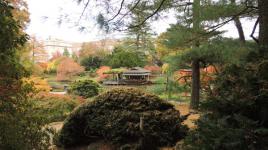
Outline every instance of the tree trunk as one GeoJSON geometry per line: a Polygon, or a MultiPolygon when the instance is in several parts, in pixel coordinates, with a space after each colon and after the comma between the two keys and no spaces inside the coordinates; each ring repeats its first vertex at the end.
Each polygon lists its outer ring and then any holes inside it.
{"type": "Polygon", "coordinates": [[[245,43],[245,38],[243,28],[241,23],[239,17],[235,17],[237,18],[234,18],[235,25],[237,29],[239,36],[240,41],[243,43],[245,43]]]}
{"type": "Polygon", "coordinates": [[[266,51],[267,53],[268,49],[268,0],[258,0],[259,14],[259,45],[261,46],[261,50],[266,51]]]}
{"type": "MultiPolygon", "coordinates": [[[[243,28],[241,23],[239,17],[235,17],[234,20],[234,22],[238,32],[240,41],[243,43],[245,43],[245,38],[243,28]]],[[[231,3],[234,5],[236,5],[236,0],[231,0],[231,3]]]]}
{"type": "MultiPolygon", "coordinates": [[[[191,100],[190,107],[193,109],[198,109],[199,104],[200,92],[200,68],[199,61],[200,60],[196,59],[192,61],[192,75],[191,100]]],[[[193,7],[193,27],[194,31],[198,33],[200,30],[200,0],[194,0],[193,7]]],[[[199,41],[196,41],[195,46],[198,47],[199,47],[199,41]]]]}
{"type": "Polygon", "coordinates": [[[200,90],[200,69],[199,60],[193,60],[192,65],[192,85],[191,89],[192,87],[191,94],[191,100],[190,107],[193,109],[198,109],[199,104],[200,90]]]}

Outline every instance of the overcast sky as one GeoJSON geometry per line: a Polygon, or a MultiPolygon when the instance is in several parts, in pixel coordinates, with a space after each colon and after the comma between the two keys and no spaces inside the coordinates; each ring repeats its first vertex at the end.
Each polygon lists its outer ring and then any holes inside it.
{"type": "MultiPolygon", "coordinates": [[[[83,32],[78,31],[77,27],[75,27],[73,23],[67,24],[58,25],[58,19],[62,14],[67,13],[71,13],[75,18],[69,21],[75,22],[78,20],[80,13],[81,15],[82,10],[81,6],[78,6],[74,0],[26,0],[28,3],[30,14],[31,21],[28,27],[27,32],[28,34],[37,36],[39,38],[46,39],[50,36],[56,38],[62,39],[67,41],[80,42],[93,41],[101,39],[107,37],[117,37],[124,36],[120,33],[115,33],[112,35],[107,35],[102,32],[98,28],[94,19],[93,18],[86,20],[87,26],[87,31],[83,32]]],[[[172,16],[167,19],[160,19],[157,23],[153,23],[152,26],[153,31],[159,34],[164,31],[168,28],[170,23],[174,23],[177,21],[172,16]]],[[[229,37],[237,38],[238,34],[233,23],[226,24],[221,30],[225,30],[229,31],[225,33],[224,36],[229,37]]],[[[242,20],[243,26],[245,33],[246,38],[249,39],[251,38],[249,36],[255,21],[244,20],[242,20]]],[[[89,8],[96,12],[94,8],[89,8]]]]}

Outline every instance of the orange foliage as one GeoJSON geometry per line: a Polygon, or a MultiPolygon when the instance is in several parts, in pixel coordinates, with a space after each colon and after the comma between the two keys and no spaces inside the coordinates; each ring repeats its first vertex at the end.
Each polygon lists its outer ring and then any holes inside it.
{"type": "Polygon", "coordinates": [[[72,59],[70,58],[65,57],[60,63],[57,68],[57,80],[59,81],[63,81],[70,80],[72,76],[76,75],[84,71],[84,67],[81,66],[72,59]]]}
{"type": "Polygon", "coordinates": [[[217,68],[216,68],[213,66],[209,66],[207,67],[202,69],[201,72],[201,84],[206,85],[210,82],[208,81],[214,80],[215,77],[213,76],[216,72],[217,74],[217,68]]]}
{"type": "MultiPolygon", "coordinates": [[[[208,67],[200,69],[201,77],[201,84],[205,85],[209,84],[207,83],[215,78],[213,76],[216,72],[217,74],[217,68],[216,68],[213,66],[208,66],[208,67]]],[[[176,81],[177,79],[180,84],[183,84],[191,82],[191,77],[192,71],[189,69],[180,69],[180,70],[175,72],[175,76],[174,74],[176,81]]]]}
{"type": "Polygon", "coordinates": [[[216,68],[213,66],[209,66],[205,68],[203,68],[201,72],[204,72],[209,74],[213,74],[217,72],[217,68],[216,68]]]}
{"type": "Polygon", "coordinates": [[[63,56],[62,55],[59,51],[57,51],[52,54],[52,58],[49,60],[51,61],[55,60],[63,56]]]}
{"type": "Polygon", "coordinates": [[[192,71],[189,69],[180,69],[180,70],[175,72],[174,76],[177,81],[181,84],[185,84],[190,82],[191,81],[191,77],[192,71]]]}
{"type": "Polygon", "coordinates": [[[162,71],[161,67],[157,66],[145,66],[144,69],[151,71],[153,73],[161,73],[161,69],[162,71]]]}
{"type": "Polygon", "coordinates": [[[111,67],[107,66],[101,66],[96,72],[98,75],[98,80],[100,80],[108,78],[110,76],[108,74],[104,74],[104,72],[111,70],[111,67]]]}
{"type": "Polygon", "coordinates": [[[48,64],[44,62],[39,62],[38,64],[43,70],[47,70],[48,64]]]}

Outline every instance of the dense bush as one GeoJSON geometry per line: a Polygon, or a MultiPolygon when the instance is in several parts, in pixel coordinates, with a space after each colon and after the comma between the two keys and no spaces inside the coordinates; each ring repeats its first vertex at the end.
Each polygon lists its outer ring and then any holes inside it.
{"type": "Polygon", "coordinates": [[[41,92],[39,93],[33,97],[34,109],[35,110],[33,110],[35,114],[41,116],[45,118],[46,122],[51,123],[51,122],[62,121],[72,112],[75,107],[79,105],[82,101],[77,98],[78,97],[73,97],[66,95],[51,94],[46,92],[41,92]]]}
{"type": "Polygon", "coordinates": [[[100,86],[99,84],[91,80],[78,80],[80,81],[76,81],[71,84],[69,89],[68,91],[73,94],[81,96],[84,98],[87,98],[92,97],[98,95],[100,86]]]}
{"type": "Polygon", "coordinates": [[[142,149],[155,149],[160,146],[174,145],[179,140],[185,136],[187,129],[184,125],[181,124],[183,120],[180,116],[179,111],[175,110],[172,104],[165,101],[154,95],[147,94],[136,89],[130,88],[121,89],[117,88],[104,93],[100,95],[93,100],[86,103],[74,111],[66,120],[57,140],[56,141],[57,145],[65,147],[70,147],[85,144],[89,144],[97,140],[105,140],[110,141],[121,146],[131,144],[133,147],[137,146],[142,149]]]}

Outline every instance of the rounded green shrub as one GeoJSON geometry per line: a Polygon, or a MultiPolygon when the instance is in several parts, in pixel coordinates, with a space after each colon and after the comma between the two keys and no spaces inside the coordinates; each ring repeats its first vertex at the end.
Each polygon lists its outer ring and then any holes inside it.
{"type": "Polygon", "coordinates": [[[83,98],[87,98],[95,96],[99,94],[99,90],[100,86],[99,84],[91,80],[81,80],[73,82],[70,86],[69,92],[76,95],[82,96],[83,98]]]}
{"type": "Polygon", "coordinates": [[[146,146],[148,146],[152,149],[156,149],[157,147],[174,145],[176,142],[184,137],[188,128],[181,124],[183,120],[180,116],[179,111],[175,110],[172,104],[165,101],[154,95],[148,94],[136,89],[130,88],[121,89],[120,87],[106,92],[98,96],[92,101],[87,102],[76,109],[70,115],[65,121],[64,125],[55,143],[59,146],[64,147],[71,147],[81,145],[86,145],[99,140],[105,140],[113,143],[116,145],[123,146],[131,144],[137,146],[137,149],[144,147],[141,149],[147,149],[146,146]]]}

